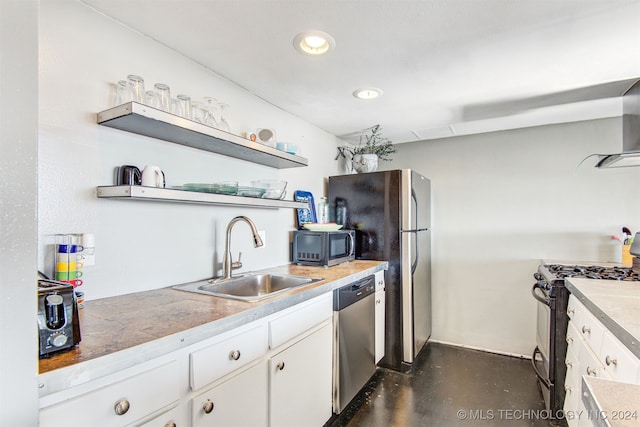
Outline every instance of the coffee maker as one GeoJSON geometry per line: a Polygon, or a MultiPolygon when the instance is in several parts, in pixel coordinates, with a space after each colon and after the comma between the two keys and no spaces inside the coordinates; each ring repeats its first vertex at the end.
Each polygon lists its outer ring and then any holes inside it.
{"type": "Polygon", "coordinates": [[[48,279],[39,279],[38,284],[38,310],[37,315],[39,334],[39,353],[40,357],[71,348],[78,344],[81,340],[77,301],[72,285],[48,279]]]}

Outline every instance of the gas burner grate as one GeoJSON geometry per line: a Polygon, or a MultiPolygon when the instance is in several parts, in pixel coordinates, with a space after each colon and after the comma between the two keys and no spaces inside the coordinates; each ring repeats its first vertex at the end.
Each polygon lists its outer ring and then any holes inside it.
{"type": "Polygon", "coordinates": [[[584,278],[608,280],[629,281],[640,281],[640,275],[633,272],[632,268],[622,267],[607,267],[595,265],[584,266],[582,265],[572,265],[550,264],[545,266],[555,277],[561,279],[569,277],[584,278]]]}

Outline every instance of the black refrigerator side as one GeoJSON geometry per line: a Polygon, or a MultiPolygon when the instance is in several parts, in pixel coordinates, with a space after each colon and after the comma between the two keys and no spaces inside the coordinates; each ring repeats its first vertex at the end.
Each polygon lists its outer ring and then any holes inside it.
{"type": "Polygon", "coordinates": [[[336,218],[336,207],[342,209],[342,216],[346,210],[344,228],[356,230],[356,259],[377,260],[387,260],[390,268],[385,272],[386,292],[386,310],[385,357],[380,361],[379,365],[398,370],[403,368],[403,335],[401,245],[401,183],[402,175],[400,170],[394,170],[360,174],[335,176],[329,177],[328,186],[328,196],[331,207],[329,216],[333,222],[336,218]]]}

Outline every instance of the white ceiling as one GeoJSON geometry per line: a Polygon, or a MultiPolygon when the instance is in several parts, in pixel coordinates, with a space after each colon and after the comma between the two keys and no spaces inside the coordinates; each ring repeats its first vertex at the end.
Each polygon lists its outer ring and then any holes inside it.
{"type": "Polygon", "coordinates": [[[621,115],[620,95],[640,76],[640,0],[272,0],[81,0],[88,5],[174,49],[274,105],[334,134],[343,137],[380,123],[386,136],[396,143],[543,124],[621,115]],[[301,30],[324,30],[336,39],[336,49],[322,57],[307,57],[293,49],[293,39],[301,30]],[[380,99],[367,101],[355,99],[351,92],[362,86],[380,87],[385,93],[380,99]]]}

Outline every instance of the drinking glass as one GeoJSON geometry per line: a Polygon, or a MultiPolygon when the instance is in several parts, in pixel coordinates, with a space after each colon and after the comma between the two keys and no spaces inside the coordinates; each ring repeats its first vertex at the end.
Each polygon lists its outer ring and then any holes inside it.
{"type": "Polygon", "coordinates": [[[204,105],[202,102],[196,101],[192,101],[191,104],[191,109],[194,122],[195,121],[199,123],[203,123],[204,125],[206,112],[204,109],[204,105]]]}
{"type": "Polygon", "coordinates": [[[156,104],[158,108],[164,111],[171,112],[171,101],[170,88],[168,85],[161,83],[156,83],[154,86],[154,90],[156,98],[156,104]]]}
{"type": "Polygon", "coordinates": [[[131,96],[131,100],[136,102],[143,103],[145,102],[146,91],[145,90],[144,80],[142,77],[135,75],[128,75],[127,79],[131,96]]]}
{"type": "Polygon", "coordinates": [[[180,94],[176,96],[178,103],[179,108],[178,113],[181,116],[190,120],[192,119],[191,99],[188,95],[180,94]]]}
{"type": "Polygon", "coordinates": [[[151,107],[158,108],[156,96],[156,92],[150,90],[145,92],[145,105],[147,105],[151,107]]]}
{"type": "Polygon", "coordinates": [[[218,107],[220,110],[220,112],[219,129],[224,131],[226,132],[230,132],[231,130],[230,126],[227,120],[225,119],[224,114],[224,110],[229,107],[229,105],[225,103],[219,103],[218,107]]]}
{"type": "Polygon", "coordinates": [[[171,98],[170,101],[170,112],[175,115],[182,116],[180,104],[176,98],[171,98]]]}
{"type": "Polygon", "coordinates": [[[129,90],[128,83],[126,80],[121,80],[116,83],[115,92],[114,106],[122,105],[127,102],[131,101],[131,94],[129,90]]]}
{"type": "Polygon", "coordinates": [[[204,107],[203,107],[205,111],[204,124],[215,128],[219,128],[219,124],[214,115],[217,111],[216,104],[217,106],[217,99],[210,97],[204,97],[204,107]]]}

